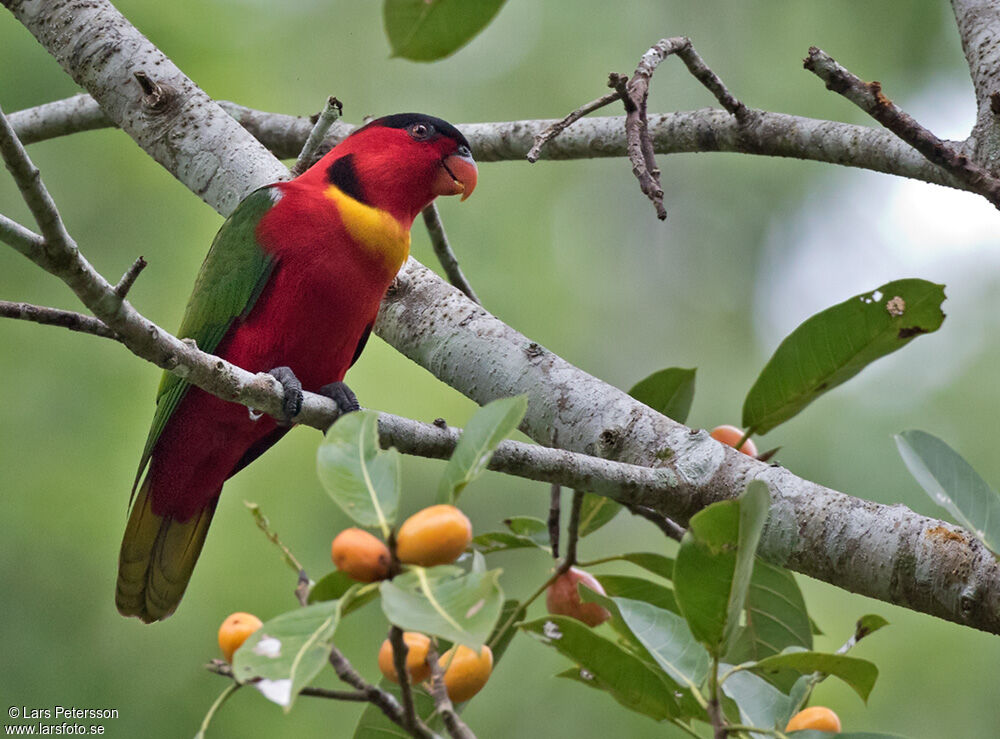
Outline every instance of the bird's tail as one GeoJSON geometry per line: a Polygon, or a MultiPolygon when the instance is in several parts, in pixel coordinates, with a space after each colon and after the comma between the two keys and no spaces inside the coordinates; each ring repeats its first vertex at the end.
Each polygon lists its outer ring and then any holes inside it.
{"type": "Polygon", "coordinates": [[[216,507],[217,497],[187,521],[180,521],[169,515],[161,516],[153,513],[148,474],[137,494],[122,541],[116,590],[116,606],[123,616],[135,616],[148,623],[163,619],[173,613],[182,598],[203,545],[216,507]]]}

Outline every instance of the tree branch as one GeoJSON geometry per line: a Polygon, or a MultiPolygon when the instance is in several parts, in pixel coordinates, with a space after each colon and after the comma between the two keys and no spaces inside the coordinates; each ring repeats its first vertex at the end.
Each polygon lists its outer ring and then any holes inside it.
{"type": "Polygon", "coordinates": [[[820,49],[812,46],[804,63],[805,68],[813,72],[826,83],[827,88],[844,96],[917,150],[930,161],[948,171],[954,176],[967,184],[968,188],[980,194],[1000,210],[1000,181],[968,157],[940,139],[897,106],[883,94],[881,84],[876,81],[866,83],[841,65],[820,49]]]}
{"type": "MultiPolygon", "coordinates": [[[[933,164],[889,132],[875,128],[747,108],[743,124],[717,107],[699,110],[649,115],[648,127],[655,153],[728,152],[801,159],[867,169],[965,190],[968,186],[933,164]]],[[[24,143],[34,143],[59,135],[114,125],[90,96],[82,95],[11,114],[10,120],[24,143]]],[[[626,156],[624,117],[596,117],[578,121],[548,143],[539,157],[548,161],[626,156]]],[[[524,120],[507,122],[465,124],[457,126],[470,141],[478,162],[511,161],[526,158],[537,137],[559,121],[545,120],[524,120]]],[[[218,104],[281,160],[297,156],[312,127],[308,118],[255,110],[222,100],[218,104]]],[[[338,120],[318,152],[324,152],[350,134],[355,127],[338,120]]],[[[962,149],[962,143],[948,142],[962,149]]]]}
{"type": "Polygon", "coordinates": [[[41,324],[62,327],[70,330],[120,341],[120,337],[98,319],[76,312],[41,306],[20,302],[0,301],[0,317],[30,321],[41,324]]]}
{"type": "Polygon", "coordinates": [[[444,680],[444,672],[439,661],[439,656],[433,639],[428,650],[427,662],[431,670],[430,684],[432,697],[437,711],[441,717],[445,727],[452,739],[477,739],[470,728],[462,721],[449,698],[444,680]]]}
{"type": "Polygon", "coordinates": [[[438,211],[436,204],[432,203],[422,210],[423,220],[431,241],[433,249],[450,283],[460,290],[471,300],[476,303],[481,302],[461,269],[457,259],[451,247],[438,211]]]}
{"type": "Polygon", "coordinates": [[[969,142],[969,150],[976,161],[992,172],[1000,172],[1000,124],[993,100],[1000,90],[997,81],[1000,76],[1000,8],[994,0],[952,0],[952,6],[961,42],[969,68],[977,103],[977,117],[969,142]]]}
{"type": "MultiPolygon", "coordinates": [[[[649,409],[620,391],[583,372],[508,327],[411,259],[381,309],[377,329],[384,339],[455,388],[480,403],[524,392],[531,398],[522,429],[540,443],[580,452],[656,467],[664,482],[658,489],[631,489],[631,501],[683,523],[707,504],[737,496],[752,478],[767,482],[774,502],[760,552],[765,558],[840,587],[991,632],[1000,633],[1000,565],[969,532],[898,506],[885,506],[847,496],[746,457],[649,409]]],[[[246,144],[247,131],[220,121],[220,110],[191,85],[178,105],[192,124],[175,139],[162,135],[161,117],[141,114],[141,90],[122,69],[160,57],[167,81],[174,85],[173,65],[104,0],[66,2],[55,10],[19,0],[4,0],[51,52],[94,94],[107,97],[106,112],[182,181],[220,211],[228,212],[242,195],[261,184],[280,179],[285,169],[258,146],[246,144]]],[[[118,333],[133,352],[216,394],[274,414],[280,413],[280,390],[271,375],[254,375],[216,360],[207,372],[202,353],[188,343],[178,341],[112,294],[114,289],[77,254],[60,274],[93,313],[118,333]]],[[[813,149],[837,151],[858,163],[883,156],[886,170],[903,174],[908,167],[893,164],[891,151],[901,152],[906,163],[905,146],[890,134],[825,122],[801,122],[795,118],[749,112],[745,123],[727,130],[740,150],[753,149],[769,122],[779,126],[768,154],[792,145],[795,152],[814,135],[813,149]],[[862,136],[852,142],[839,139],[848,129],[862,136]],[[831,139],[822,132],[827,125],[840,132],[831,139]],[[879,153],[872,150],[872,140],[885,142],[879,153]]],[[[524,156],[538,127],[519,124],[498,127],[465,126],[465,135],[479,136],[479,160],[495,158],[514,147],[524,156]]],[[[549,144],[548,156],[581,147],[607,154],[606,139],[580,141],[573,133],[579,124],[603,125],[623,145],[620,119],[587,119],[571,127],[549,144]]],[[[319,401],[307,400],[300,420],[317,425],[319,401]]],[[[915,169],[942,178],[940,170],[916,154],[915,169]]],[[[692,113],[696,120],[731,115],[722,111],[692,113]]]]}

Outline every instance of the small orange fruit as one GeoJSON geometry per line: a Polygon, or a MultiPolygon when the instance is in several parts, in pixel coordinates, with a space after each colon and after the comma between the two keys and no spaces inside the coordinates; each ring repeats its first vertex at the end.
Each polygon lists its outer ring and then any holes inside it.
{"type": "Polygon", "coordinates": [[[548,612],[555,615],[565,615],[576,619],[592,627],[596,626],[610,619],[609,611],[596,603],[582,603],[577,587],[578,582],[604,596],[605,591],[596,579],[585,571],[575,568],[571,568],[558,577],[549,587],[546,594],[546,604],[548,612]]]}
{"type": "MultiPolygon", "coordinates": [[[[730,425],[722,425],[715,428],[710,432],[710,436],[721,443],[734,447],[743,437],[743,432],[737,427],[730,425]]],[[[756,458],[758,454],[757,448],[751,439],[747,439],[739,449],[743,453],[749,456],[756,458]]]]}
{"type": "Polygon", "coordinates": [[[489,679],[493,665],[493,655],[491,649],[484,645],[480,653],[464,645],[456,645],[443,654],[439,662],[445,669],[443,678],[449,699],[457,703],[469,700],[483,688],[489,679]]]}
{"type": "MultiPolygon", "coordinates": [[[[408,649],[406,660],[406,670],[411,684],[422,682],[430,677],[430,667],[426,661],[430,640],[426,635],[415,632],[404,632],[403,639],[408,649]]],[[[386,639],[382,644],[378,656],[378,665],[384,677],[393,682],[399,683],[398,675],[393,660],[393,649],[390,641],[386,639]]]]}
{"type": "Polygon", "coordinates": [[[468,518],[456,507],[444,504],[430,506],[416,513],[404,522],[398,531],[396,553],[401,562],[428,567],[438,565],[451,563],[463,553],[472,538],[472,527],[468,518]]]}
{"type": "Polygon", "coordinates": [[[841,732],[841,723],[837,714],[827,707],[819,706],[813,706],[805,709],[793,716],[785,728],[786,732],[809,729],[826,732],[841,732]]]}
{"type": "Polygon", "coordinates": [[[222,623],[218,631],[218,644],[227,662],[231,662],[234,653],[246,640],[250,636],[262,626],[261,620],[252,614],[241,612],[235,612],[228,616],[222,623]]]}
{"type": "Polygon", "coordinates": [[[348,528],[339,533],[330,546],[332,559],[337,568],[356,581],[367,583],[384,579],[388,576],[390,561],[390,553],[387,546],[375,536],[358,528],[348,528]]]}

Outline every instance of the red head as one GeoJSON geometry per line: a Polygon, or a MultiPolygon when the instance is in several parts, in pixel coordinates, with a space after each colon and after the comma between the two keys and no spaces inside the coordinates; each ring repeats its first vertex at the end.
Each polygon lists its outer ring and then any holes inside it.
{"type": "Polygon", "coordinates": [[[403,113],[380,118],[355,131],[301,176],[302,180],[321,179],[361,202],[389,212],[407,226],[436,196],[461,194],[463,200],[471,194],[476,185],[477,171],[467,140],[454,126],[438,118],[416,113],[403,113]]]}

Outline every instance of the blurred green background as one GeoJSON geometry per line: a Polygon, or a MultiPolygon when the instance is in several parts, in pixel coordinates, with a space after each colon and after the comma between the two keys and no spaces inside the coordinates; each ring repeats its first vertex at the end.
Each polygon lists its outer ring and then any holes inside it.
{"type": "MultiPolygon", "coordinates": [[[[691,426],[738,423],[743,395],[782,336],[813,312],[896,277],[922,277],[949,285],[943,330],[886,359],[758,442],[783,448],[779,460],[798,474],[855,495],[942,516],[911,480],[895,452],[891,433],[916,426],[944,437],[997,486],[1000,458],[994,451],[1000,405],[996,211],[970,195],[865,172],[789,160],[704,154],[661,158],[670,220],[659,224],[624,160],[484,164],[474,199],[441,203],[441,211],[464,268],[487,307],[505,321],[585,370],[623,388],[665,365],[699,367],[691,426]]],[[[7,705],[118,708],[121,717],[105,722],[109,736],[190,737],[225,682],[201,669],[216,654],[216,626],[230,611],[247,610],[267,618],[293,606],[293,577],[255,527],[241,501],[256,500],[316,579],[329,569],[329,541],[347,522],[316,483],[313,461],[319,434],[300,429],[228,485],[199,566],[179,613],[152,628],[120,617],[112,604],[116,561],[130,484],[148,427],[159,372],[111,342],[14,321],[0,322],[0,536],[0,694],[7,705]]],[[[952,18],[943,2],[832,3],[510,0],[484,34],[446,61],[425,65],[389,58],[378,3],[342,0],[119,1],[118,7],[210,95],[266,110],[309,115],[332,93],[344,101],[346,119],[417,109],[459,122],[556,117],[603,93],[607,72],[631,70],[644,50],[660,37],[685,34],[736,95],[753,107],[868,124],[863,115],[800,67],[808,46],[819,45],[864,78],[882,80],[889,95],[941,135],[963,139],[975,115],[972,90],[952,18]]],[[[100,271],[115,280],[140,253],[150,262],[129,297],[139,310],[165,327],[177,327],[194,276],[221,219],[117,131],[105,130],[38,144],[30,149],[80,246],[100,271]]],[[[879,612],[893,624],[858,647],[857,655],[877,661],[882,675],[866,708],[848,688],[828,680],[816,698],[839,712],[847,728],[929,737],[994,738],[1000,721],[996,682],[1000,639],[799,578],[826,650],[838,647],[862,613],[879,612]]],[[[532,640],[519,638],[465,718],[480,737],[676,736],[678,732],[622,710],[610,698],[551,677],[567,663],[532,640]]],[[[471,403],[376,339],[348,378],[365,405],[425,420],[441,416],[461,425],[474,410],[471,403]]],[[[250,689],[234,696],[210,731],[210,736],[349,736],[360,707],[303,698],[289,716],[250,689]]],[[[74,84],[8,13],[0,13],[0,106],[13,111],[76,93],[74,84]]],[[[462,502],[479,531],[495,529],[507,514],[545,515],[548,487],[490,474],[467,491],[462,502]]],[[[78,308],[68,290],[11,250],[0,250],[0,298],[78,308]]],[[[586,559],[628,548],[671,551],[648,523],[623,517],[580,545],[586,559]]],[[[376,677],[375,654],[387,628],[376,606],[343,625],[338,642],[366,677],[376,677]]],[[[676,62],[667,62],[654,79],[650,110],[682,110],[715,104],[676,62]]],[[[551,565],[539,554],[495,556],[507,593],[524,596],[542,582],[551,565]]],[[[412,511],[430,500],[441,463],[405,459],[406,508],[412,511]]],[[[12,183],[0,175],[0,212],[32,225],[12,183]]],[[[412,253],[427,264],[433,261],[426,236],[418,226],[412,253]]]]}

